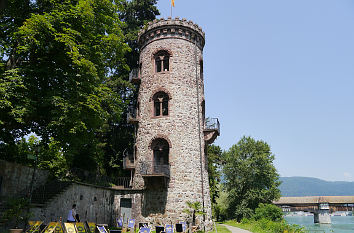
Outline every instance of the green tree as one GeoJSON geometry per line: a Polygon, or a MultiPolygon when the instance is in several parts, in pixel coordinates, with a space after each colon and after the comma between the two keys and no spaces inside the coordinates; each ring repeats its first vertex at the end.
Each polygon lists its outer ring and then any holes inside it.
{"type": "Polygon", "coordinates": [[[47,150],[57,148],[64,156],[64,160],[58,157],[60,164],[62,160],[70,167],[76,166],[89,170],[97,170],[104,173],[106,168],[118,168],[125,145],[132,145],[134,128],[126,123],[126,106],[134,100],[134,89],[128,82],[129,67],[137,66],[138,57],[136,40],[138,30],[146,21],[153,20],[158,12],[154,5],[157,1],[147,0],[134,1],[114,0],[8,0],[6,8],[0,10],[0,128],[0,159],[14,160],[21,155],[21,138],[30,133],[35,133],[40,139],[39,143],[47,150]]]}
{"type": "Polygon", "coordinates": [[[130,1],[125,1],[123,5],[124,7],[120,14],[120,19],[126,23],[123,29],[124,33],[126,36],[126,40],[129,46],[132,50],[131,52],[126,54],[127,64],[132,68],[138,68],[139,52],[139,48],[137,40],[138,33],[143,26],[146,26],[147,23],[154,20],[156,16],[160,14],[156,6],[157,0],[132,0],[130,1]]]}
{"type": "Polygon", "coordinates": [[[221,178],[221,173],[222,155],[222,151],[220,147],[215,145],[207,145],[208,168],[209,183],[210,191],[210,195],[212,206],[213,215],[215,215],[216,201],[216,199],[219,195],[219,186],[221,178]]]}
{"type": "MultiPolygon", "coordinates": [[[[118,76],[113,71],[125,65],[124,54],[130,49],[125,42],[123,33],[121,28],[123,24],[118,17],[119,3],[108,0],[79,0],[75,1],[63,0],[44,0],[40,1],[29,1],[31,13],[27,19],[18,19],[24,22],[11,26],[15,29],[4,34],[4,40],[9,41],[2,50],[1,91],[2,96],[1,108],[2,112],[0,121],[3,134],[0,140],[7,146],[31,131],[41,137],[41,141],[45,144],[49,143],[50,138],[54,138],[60,142],[67,159],[71,162],[82,161],[81,165],[95,169],[96,163],[100,164],[100,152],[97,147],[96,132],[106,120],[112,118],[119,119],[123,107],[121,97],[109,87],[109,82],[117,82],[118,76]]],[[[4,23],[10,16],[5,10],[1,16],[1,24],[2,30],[8,25],[4,23]]],[[[19,1],[9,1],[10,9],[19,1]]],[[[127,85],[121,81],[122,86],[127,85]]]]}
{"type": "Polygon", "coordinates": [[[66,160],[60,146],[60,143],[56,141],[51,138],[48,145],[43,145],[37,136],[32,135],[26,139],[27,138],[23,138],[17,143],[18,148],[18,152],[16,160],[18,162],[29,166],[33,166],[36,164],[38,168],[48,170],[53,177],[63,177],[68,169],[66,160]]]}
{"type": "Polygon", "coordinates": [[[228,193],[224,190],[223,186],[224,186],[223,184],[219,184],[219,189],[220,191],[218,196],[216,199],[216,203],[214,206],[214,217],[215,217],[217,221],[223,221],[228,219],[228,204],[229,206],[228,197],[228,193]]]}
{"type": "Polygon", "coordinates": [[[225,163],[223,169],[225,177],[225,186],[228,193],[228,218],[235,218],[239,221],[245,217],[251,217],[260,203],[270,203],[281,196],[278,187],[280,185],[279,176],[273,164],[274,156],[271,152],[270,146],[265,141],[257,141],[250,137],[243,137],[239,142],[231,147],[224,155],[225,163]]]}

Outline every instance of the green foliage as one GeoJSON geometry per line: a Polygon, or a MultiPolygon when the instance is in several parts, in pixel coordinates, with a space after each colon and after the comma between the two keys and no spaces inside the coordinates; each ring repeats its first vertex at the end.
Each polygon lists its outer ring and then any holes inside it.
{"type": "Polygon", "coordinates": [[[282,221],[283,217],[283,214],[282,209],[272,204],[266,204],[260,203],[258,208],[255,209],[255,213],[253,217],[255,220],[259,220],[263,218],[271,221],[278,222],[282,221]]]}
{"type": "Polygon", "coordinates": [[[139,52],[138,47],[137,38],[139,30],[145,26],[150,21],[152,21],[157,17],[155,16],[160,14],[156,6],[157,0],[132,0],[130,1],[125,1],[123,5],[124,9],[119,16],[121,20],[126,23],[123,29],[126,36],[128,45],[132,48],[132,52],[127,54],[126,58],[127,60],[127,64],[131,67],[138,67],[138,61],[139,55],[138,57],[139,52]]]}
{"type": "Polygon", "coordinates": [[[12,197],[14,198],[9,198],[6,202],[6,209],[2,216],[2,219],[7,220],[7,222],[11,224],[9,225],[14,225],[15,228],[18,228],[21,222],[26,221],[31,215],[31,213],[27,213],[27,208],[29,207],[29,203],[27,198],[16,198],[12,197]]]}
{"type": "Polygon", "coordinates": [[[244,218],[241,223],[239,223],[235,221],[229,221],[225,222],[225,224],[237,227],[248,230],[255,233],[305,233],[305,229],[304,228],[297,225],[293,225],[289,224],[284,220],[275,222],[268,219],[259,219],[261,220],[248,219],[244,218]]]}
{"type": "MultiPolygon", "coordinates": [[[[124,55],[129,49],[125,42],[121,27],[123,24],[119,19],[117,12],[119,8],[118,4],[109,0],[67,1],[53,0],[49,1],[32,1],[32,13],[26,20],[10,34],[2,35],[12,40],[1,55],[3,71],[0,75],[2,81],[9,82],[15,79],[16,83],[12,85],[1,84],[1,93],[11,93],[3,98],[1,121],[1,126],[6,135],[2,135],[1,140],[5,146],[28,133],[32,132],[41,137],[43,143],[48,144],[51,137],[59,141],[67,159],[71,162],[77,157],[81,157],[83,151],[92,153],[85,153],[85,158],[89,160],[94,158],[99,153],[95,133],[107,119],[119,118],[123,107],[121,97],[109,87],[109,83],[119,79],[112,71],[125,64],[124,55]]],[[[9,15],[2,15],[3,22],[9,15]]]]}
{"type": "MultiPolygon", "coordinates": [[[[115,176],[124,174],[121,168],[123,152],[124,153],[132,154],[134,145],[134,126],[126,122],[127,116],[126,107],[119,120],[111,119],[106,122],[105,123],[97,135],[99,138],[100,146],[104,152],[103,162],[106,174],[115,176]]],[[[139,54],[137,39],[139,30],[148,22],[154,20],[159,13],[155,5],[157,0],[136,0],[126,1],[124,0],[121,5],[121,9],[119,13],[119,17],[124,24],[122,27],[123,33],[125,36],[125,40],[131,49],[129,52],[125,53],[124,59],[126,63],[130,68],[138,68],[139,54]]],[[[138,90],[131,86],[128,88],[121,88],[120,82],[111,82],[111,88],[121,96],[125,104],[128,105],[136,106],[138,90]]],[[[115,72],[124,80],[128,80],[129,70],[120,68],[115,72]]]]}
{"type": "Polygon", "coordinates": [[[222,156],[222,151],[220,147],[215,145],[209,145],[207,146],[208,166],[209,185],[210,191],[210,195],[212,206],[212,211],[214,216],[216,216],[218,210],[217,209],[216,200],[219,195],[220,189],[221,172],[222,156]]]}
{"type": "MultiPolygon", "coordinates": [[[[215,217],[217,221],[223,221],[229,219],[228,214],[228,209],[229,205],[228,198],[228,193],[224,190],[221,187],[220,190],[222,190],[219,194],[219,195],[216,199],[216,204],[214,208],[214,217],[215,217]]],[[[219,186],[221,186],[220,184],[219,186]]]]}
{"type": "Polygon", "coordinates": [[[232,232],[225,227],[225,226],[218,224],[216,224],[216,229],[215,229],[212,231],[208,233],[230,233],[232,232]]]}
{"type": "Polygon", "coordinates": [[[239,142],[231,147],[224,155],[225,164],[224,165],[223,170],[225,177],[225,187],[228,194],[228,205],[227,210],[228,214],[228,218],[235,218],[239,221],[243,218],[248,218],[252,216],[259,203],[270,203],[275,199],[280,198],[280,192],[278,188],[279,184],[279,176],[273,164],[274,156],[271,152],[268,144],[262,141],[257,141],[250,137],[243,137],[239,142]]]}
{"type": "Polygon", "coordinates": [[[47,152],[47,156],[41,153],[39,164],[41,168],[50,168],[57,177],[63,175],[62,169],[77,167],[102,173],[116,173],[121,168],[122,152],[133,145],[134,126],[126,124],[126,106],[136,98],[136,93],[128,80],[129,69],[136,66],[138,61],[137,32],[147,21],[153,20],[158,13],[155,0],[74,0],[8,0],[6,9],[0,9],[0,92],[0,159],[25,163],[29,163],[24,155],[29,152],[23,148],[29,146],[23,136],[33,133],[41,139],[36,146],[47,152]]]}
{"type": "Polygon", "coordinates": [[[203,209],[202,208],[202,204],[200,202],[196,201],[197,202],[186,201],[188,208],[184,209],[183,212],[188,214],[190,219],[192,220],[192,225],[195,225],[196,221],[196,217],[204,215],[203,209]]]}
{"type": "Polygon", "coordinates": [[[19,153],[17,155],[16,161],[21,162],[21,163],[30,166],[34,166],[37,162],[37,167],[44,170],[48,170],[53,177],[63,177],[68,170],[67,163],[62,151],[59,143],[51,138],[49,141],[48,145],[44,146],[36,136],[32,135],[27,139],[23,138],[19,141],[18,146],[19,153]]]}

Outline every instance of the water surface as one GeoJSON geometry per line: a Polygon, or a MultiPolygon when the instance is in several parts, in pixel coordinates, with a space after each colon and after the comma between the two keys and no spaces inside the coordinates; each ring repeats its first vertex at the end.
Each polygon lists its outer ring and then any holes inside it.
{"type": "Polygon", "coordinates": [[[354,216],[331,216],[331,218],[332,224],[314,224],[313,221],[314,221],[313,216],[285,216],[285,219],[291,224],[295,224],[303,226],[311,233],[330,233],[334,232],[337,233],[354,233],[354,216]]]}

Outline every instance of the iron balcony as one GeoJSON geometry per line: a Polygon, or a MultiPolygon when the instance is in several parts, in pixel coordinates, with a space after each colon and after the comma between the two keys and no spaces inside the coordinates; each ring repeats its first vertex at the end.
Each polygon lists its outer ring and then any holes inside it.
{"type": "Polygon", "coordinates": [[[139,171],[142,176],[159,177],[170,177],[170,165],[168,164],[157,164],[153,161],[140,161],[139,166],[139,171]]]}

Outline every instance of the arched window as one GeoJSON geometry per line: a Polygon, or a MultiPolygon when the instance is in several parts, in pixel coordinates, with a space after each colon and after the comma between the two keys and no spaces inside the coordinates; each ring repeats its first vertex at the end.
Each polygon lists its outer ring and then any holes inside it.
{"type": "Polygon", "coordinates": [[[169,71],[169,58],[170,56],[168,52],[163,50],[158,52],[157,52],[154,57],[155,61],[155,71],[156,73],[164,71],[169,71]]]}
{"type": "Polygon", "coordinates": [[[155,94],[153,98],[154,104],[154,116],[164,116],[168,115],[168,104],[169,98],[167,94],[163,92],[159,92],[155,94]]]}
{"type": "Polygon", "coordinates": [[[153,151],[153,157],[154,165],[168,165],[169,163],[169,144],[165,139],[161,138],[157,138],[152,142],[151,147],[153,151]]]}

